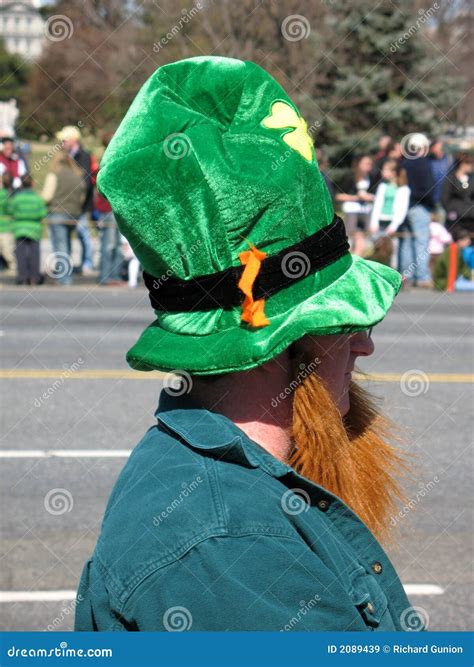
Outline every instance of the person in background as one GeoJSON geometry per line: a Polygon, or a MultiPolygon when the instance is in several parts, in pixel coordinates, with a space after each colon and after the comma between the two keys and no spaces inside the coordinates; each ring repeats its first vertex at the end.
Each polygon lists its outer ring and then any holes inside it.
{"type": "Polygon", "coordinates": [[[442,185],[452,166],[452,158],[443,151],[443,143],[438,137],[432,140],[430,147],[430,153],[429,157],[433,174],[434,181],[433,200],[436,213],[441,217],[440,222],[445,223],[445,212],[441,204],[441,195],[442,185]]]}
{"type": "MultiPolygon", "coordinates": [[[[395,160],[388,160],[383,164],[381,173],[382,179],[377,188],[369,226],[369,232],[374,237],[385,234],[392,238],[406,219],[410,198],[410,190],[407,184],[407,177],[406,173],[395,160]]],[[[397,261],[398,241],[390,239],[378,244],[379,250],[381,245],[385,253],[391,248],[389,265],[396,269],[397,261]]]]}
{"type": "Polygon", "coordinates": [[[382,169],[385,162],[389,160],[395,160],[398,164],[402,156],[400,143],[392,140],[385,144],[385,148],[383,152],[379,151],[374,159],[374,164],[370,175],[371,181],[370,192],[375,193],[376,189],[382,180],[382,169]]]}
{"type": "Polygon", "coordinates": [[[85,186],[85,195],[76,230],[82,247],[82,254],[80,272],[86,275],[90,274],[93,269],[93,254],[91,238],[89,226],[89,217],[92,211],[93,199],[92,167],[91,160],[91,155],[81,146],[81,134],[79,129],[75,126],[66,126],[55,135],[62,143],[63,147],[82,169],[85,186]]]}
{"type": "Polygon", "coordinates": [[[407,221],[399,227],[399,231],[406,234],[400,238],[399,251],[399,268],[403,276],[405,285],[415,285],[422,288],[429,288],[433,287],[429,265],[429,245],[431,213],[434,207],[433,193],[434,181],[430,161],[424,154],[424,147],[420,146],[416,155],[402,159],[401,166],[406,170],[410,192],[410,200],[407,221]]]}
{"type": "Polygon", "coordinates": [[[40,273],[40,241],[42,233],[42,222],[48,213],[43,200],[33,189],[33,183],[31,175],[27,174],[22,177],[22,187],[10,199],[8,203],[8,212],[12,219],[12,226],[15,239],[15,251],[17,263],[17,274],[16,285],[38,285],[42,283],[42,277],[40,273]]]}
{"type": "Polygon", "coordinates": [[[474,238],[474,177],[473,172],[474,156],[464,153],[457,156],[452,170],[445,179],[442,186],[441,195],[441,203],[446,212],[446,224],[451,233],[458,225],[465,229],[471,234],[471,238],[474,238]]]}
{"type": "Polygon", "coordinates": [[[372,158],[368,155],[362,155],[354,160],[352,167],[352,174],[342,185],[342,191],[336,194],[335,200],[342,203],[342,207],[347,233],[351,241],[353,254],[363,256],[365,248],[365,232],[368,226],[368,220],[374,198],[373,194],[369,192],[371,185],[371,173],[373,166],[372,158]]]}
{"type": "MultiPolygon", "coordinates": [[[[469,232],[458,225],[452,232],[452,238],[457,247],[457,265],[455,289],[466,290],[468,286],[470,292],[474,287],[472,280],[473,259],[473,254],[469,232]],[[471,286],[465,284],[471,282],[471,286]]],[[[433,276],[435,289],[440,290],[446,290],[449,271],[449,265],[451,253],[449,248],[446,248],[437,260],[434,266],[433,276]]]]}
{"type": "Polygon", "coordinates": [[[6,137],[1,139],[0,160],[0,177],[6,172],[10,172],[12,179],[12,189],[17,189],[22,187],[22,177],[28,173],[26,162],[15,152],[14,141],[11,137],[6,137]]]}
{"type": "Polygon", "coordinates": [[[391,236],[396,233],[401,224],[405,221],[408,210],[410,198],[410,190],[407,184],[407,178],[406,171],[397,164],[396,160],[388,160],[383,164],[382,171],[382,182],[378,185],[370,218],[369,231],[373,235],[383,232],[391,236]]]}
{"type": "Polygon", "coordinates": [[[128,265],[128,287],[133,289],[138,286],[138,279],[140,267],[140,264],[138,259],[134,253],[127,239],[122,235],[121,236],[123,258],[127,261],[128,265]]]}
{"type": "Polygon", "coordinates": [[[440,216],[435,212],[432,216],[430,224],[430,239],[429,243],[430,263],[430,270],[433,274],[434,269],[437,259],[443,254],[445,247],[453,241],[452,236],[443,224],[440,223],[440,216]]]}
{"type": "Polygon", "coordinates": [[[377,163],[378,161],[386,156],[388,146],[392,143],[392,139],[390,135],[386,134],[380,136],[378,141],[378,145],[379,149],[374,157],[374,163],[377,163]]]}
{"type": "Polygon", "coordinates": [[[16,261],[14,251],[15,244],[12,229],[12,224],[11,217],[8,213],[8,203],[12,190],[12,177],[10,171],[5,171],[0,180],[1,185],[0,192],[0,254],[6,265],[8,272],[16,273],[16,261]]]}
{"type": "Polygon", "coordinates": [[[332,200],[334,203],[335,197],[335,191],[334,184],[331,179],[328,173],[328,169],[329,165],[327,157],[325,153],[322,149],[315,147],[315,152],[317,160],[319,165],[320,171],[332,200]]]}
{"type": "Polygon", "coordinates": [[[71,284],[72,280],[71,237],[83,210],[83,203],[86,192],[86,186],[83,170],[65,150],[60,150],[53,157],[50,171],[46,177],[42,193],[42,197],[49,207],[48,222],[53,250],[56,256],[56,266],[54,272],[58,283],[62,285],[71,284]]]}
{"type": "MultiPolygon", "coordinates": [[[[101,242],[100,253],[99,284],[104,285],[113,285],[122,284],[120,272],[123,263],[122,244],[122,237],[119,230],[111,207],[107,200],[100,193],[96,191],[94,197],[94,207],[98,215],[98,226],[101,242]]],[[[104,148],[106,148],[113,136],[113,132],[104,133],[102,140],[104,148]]],[[[93,184],[95,185],[99,167],[97,163],[96,167],[93,171],[93,184]]]]}

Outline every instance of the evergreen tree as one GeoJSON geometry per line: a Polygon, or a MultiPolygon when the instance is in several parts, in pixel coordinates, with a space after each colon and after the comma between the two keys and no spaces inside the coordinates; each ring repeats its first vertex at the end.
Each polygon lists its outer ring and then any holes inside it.
{"type": "Polygon", "coordinates": [[[453,78],[448,59],[427,39],[427,32],[434,21],[435,8],[416,11],[411,0],[385,0],[377,4],[365,0],[349,3],[344,0],[330,0],[325,19],[325,27],[320,34],[329,36],[323,45],[321,66],[325,74],[325,83],[314,93],[323,112],[321,128],[317,141],[328,145],[328,150],[336,178],[347,169],[354,154],[375,149],[378,135],[388,134],[398,141],[412,131],[430,135],[448,122],[448,115],[461,97],[462,80],[453,78]]]}

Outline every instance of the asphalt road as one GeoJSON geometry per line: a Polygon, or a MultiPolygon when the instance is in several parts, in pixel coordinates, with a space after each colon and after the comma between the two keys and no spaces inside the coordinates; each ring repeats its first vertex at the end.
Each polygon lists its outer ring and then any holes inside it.
{"type": "MultiPolygon", "coordinates": [[[[67,288],[45,287],[32,290],[4,286],[0,291],[2,307],[1,336],[2,413],[1,518],[0,630],[71,630],[73,618],[72,592],[77,586],[83,563],[93,550],[107,498],[125,459],[120,450],[131,450],[152,422],[161,384],[159,376],[130,374],[123,355],[153,316],[144,291],[88,286],[67,288]],[[97,450],[96,457],[81,457],[81,450],[97,450]],[[45,450],[61,450],[60,456],[45,456],[45,450]]],[[[471,630],[473,614],[472,537],[472,386],[467,380],[473,369],[472,297],[463,293],[452,295],[415,291],[401,294],[387,319],[374,330],[375,355],[361,364],[361,369],[380,378],[368,383],[390,416],[406,427],[407,450],[414,455],[415,481],[407,488],[411,506],[393,521],[401,528],[397,547],[389,550],[414,605],[422,608],[432,630],[471,630]]]]}

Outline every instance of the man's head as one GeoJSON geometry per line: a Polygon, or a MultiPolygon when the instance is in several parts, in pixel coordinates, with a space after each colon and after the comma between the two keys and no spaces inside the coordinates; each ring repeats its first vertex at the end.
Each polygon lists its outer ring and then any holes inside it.
{"type": "Polygon", "coordinates": [[[430,152],[433,157],[437,159],[443,158],[444,154],[443,147],[443,143],[441,139],[437,137],[432,140],[432,141],[430,145],[430,152]]]}
{"type": "Polygon", "coordinates": [[[6,138],[2,140],[2,150],[1,148],[3,155],[7,158],[11,158],[13,154],[14,150],[14,144],[13,140],[9,138],[6,138]]]}
{"type": "Polygon", "coordinates": [[[352,334],[331,335],[323,336],[306,336],[294,344],[294,352],[299,363],[308,366],[317,359],[317,374],[325,386],[342,417],[346,415],[350,408],[349,388],[352,381],[352,375],[358,357],[372,355],[374,350],[374,344],[371,337],[371,329],[352,334]]]}
{"type": "Polygon", "coordinates": [[[378,142],[379,149],[380,151],[385,152],[387,148],[387,146],[391,143],[392,139],[390,135],[385,134],[380,136],[378,142]]]}
{"type": "Polygon", "coordinates": [[[68,153],[72,153],[78,150],[80,146],[81,134],[80,130],[75,126],[64,126],[56,135],[57,139],[61,142],[63,147],[68,153]]]}
{"type": "Polygon", "coordinates": [[[464,174],[468,174],[472,173],[474,164],[474,155],[467,153],[461,153],[456,156],[455,164],[455,168],[457,172],[464,174]]]}
{"type": "Polygon", "coordinates": [[[454,242],[461,248],[468,247],[471,243],[471,239],[470,234],[468,230],[462,227],[455,227],[451,232],[452,237],[454,242]]]}
{"type": "Polygon", "coordinates": [[[21,178],[22,183],[22,187],[26,189],[32,188],[33,184],[33,180],[30,174],[26,174],[21,178]]]}

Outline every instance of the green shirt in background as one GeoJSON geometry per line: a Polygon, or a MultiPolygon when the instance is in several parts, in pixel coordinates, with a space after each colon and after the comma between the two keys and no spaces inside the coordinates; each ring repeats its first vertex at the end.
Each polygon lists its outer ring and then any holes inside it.
{"type": "Polygon", "coordinates": [[[418,616],[412,609],[392,564],[370,531],[340,499],[305,478],[267,452],[224,416],[195,407],[186,396],[171,397],[163,390],[156,415],[158,420],[131,454],[111,494],[94,554],[84,566],[77,599],[75,626],[76,631],[160,631],[181,630],[204,631],[390,631],[407,629],[405,619],[409,616],[411,629],[418,616]]]}
{"type": "Polygon", "coordinates": [[[393,216],[394,203],[397,190],[397,185],[392,183],[387,182],[385,187],[384,198],[381,214],[384,218],[393,216]]]}
{"type": "Polygon", "coordinates": [[[42,198],[35,192],[31,189],[21,189],[11,196],[8,203],[8,212],[12,218],[12,227],[15,238],[22,237],[40,241],[42,233],[42,222],[47,214],[47,208],[42,198]]]}
{"type": "Polygon", "coordinates": [[[9,191],[5,188],[0,188],[0,233],[7,233],[12,231],[12,223],[10,215],[8,213],[8,209],[9,191]]]}

